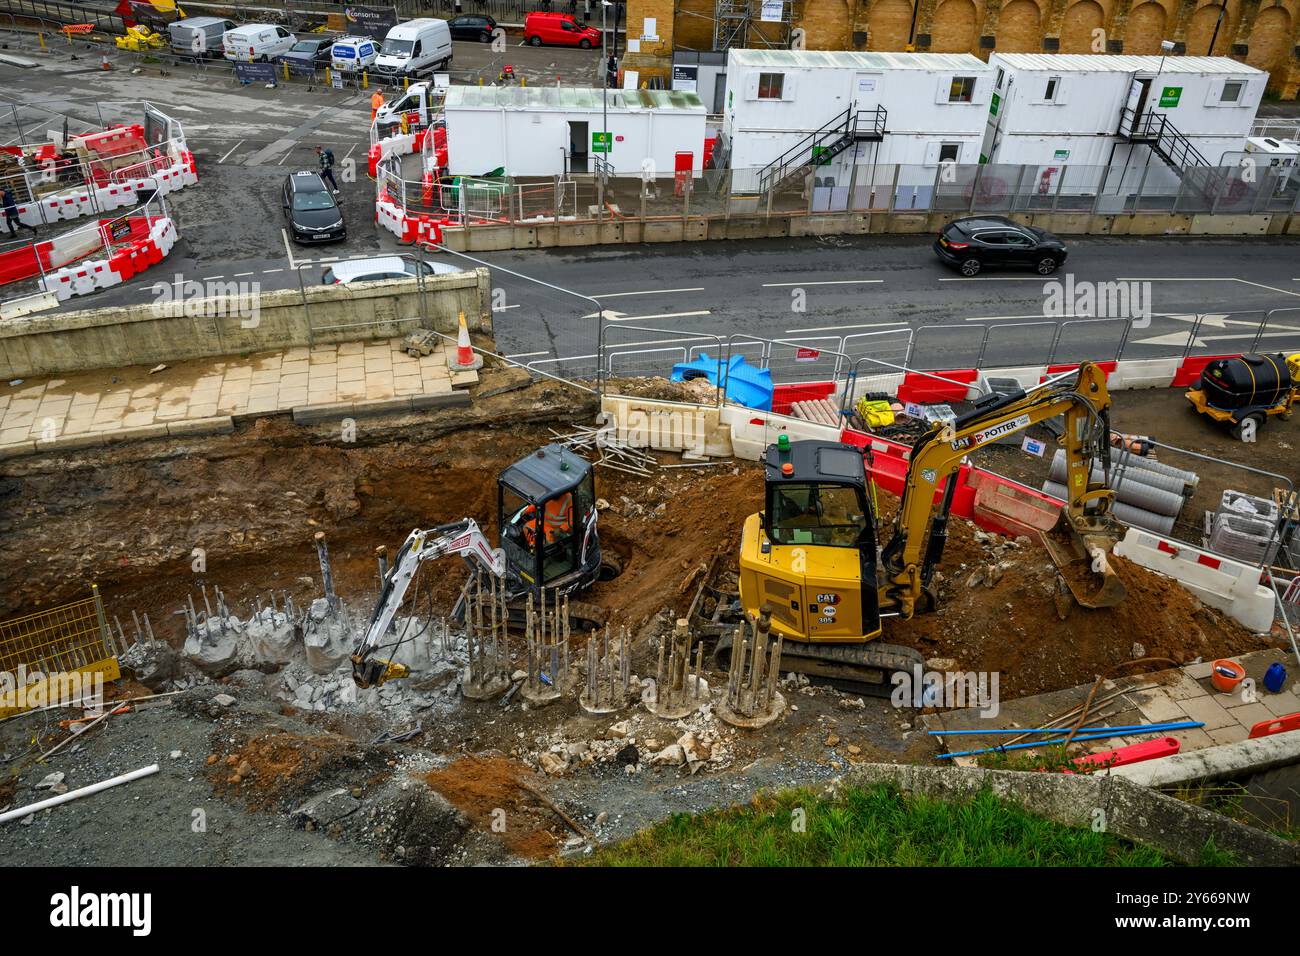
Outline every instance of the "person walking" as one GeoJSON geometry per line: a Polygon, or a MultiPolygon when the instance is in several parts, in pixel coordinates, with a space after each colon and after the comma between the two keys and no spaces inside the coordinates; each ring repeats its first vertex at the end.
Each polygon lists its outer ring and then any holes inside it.
{"type": "Polygon", "coordinates": [[[315,151],[320,167],[322,180],[328,183],[334,195],[339,195],[339,189],[332,170],[335,162],[335,157],[331,150],[316,144],[315,151]]]}
{"type": "Polygon", "coordinates": [[[21,222],[16,200],[11,188],[6,185],[0,195],[0,202],[2,206],[6,222],[11,236],[18,234],[16,226],[23,226],[30,229],[35,233],[36,229],[21,222]]]}

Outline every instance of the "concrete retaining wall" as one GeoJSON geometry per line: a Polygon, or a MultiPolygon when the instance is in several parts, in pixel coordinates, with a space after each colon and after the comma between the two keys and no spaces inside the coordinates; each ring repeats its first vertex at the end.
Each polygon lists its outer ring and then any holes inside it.
{"type": "Polygon", "coordinates": [[[893,784],[904,792],[951,800],[968,800],[986,787],[1001,799],[1019,805],[1036,814],[1068,826],[1092,828],[1099,825],[1112,834],[1149,846],[1186,863],[1198,863],[1203,846],[1212,838],[1217,849],[1231,853],[1240,864],[1260,866],[1294,866],[1300,863],[1300,845],[1115,776],[1004,771],[970,768],[869,764],[852,769],[845,778],[851,785],[868,787],[883,783],[893,784]]]}
{"type": "MultiPolygon", "coordinates": [[[[443,242],[453,250],[470,252],[567,246],[772,238],[849,234],[933,234],[965,212],[881,212],[799,213],[774,213],[770,216],[715,218],[686,216],[650,219],[628,218],[600,223],[592,221],[523,222],[513,225],[477,225],[470,227],[446,227],[443,242]]],[[[1193,215],[1158,213],[1112,215],[1066,212],[1012,213],[1012,219],[1062,235],[1300,235],[1300,212],[1259,215],[1193,215]]]]}
{"type": "MultiPolygon", "coordinates": [[[[248,299],[214,297],[18,317],[0,325],[0,380],[97,368],[144,365],[265,350],[399,336],[421,325],[421,295],[418,284],[407,279],[356,285],[308,285],[304,295],[297,289],[255,292],[248,299]],[[255,302],[256,315],[248,308],[255,302]]],[[[491,334],[489,271],[481,267],[473,271],[425,278],[424,298],[431,324],[441,333],[456,334],[459,312],[464,312],[470,330],[491,334]]]]}

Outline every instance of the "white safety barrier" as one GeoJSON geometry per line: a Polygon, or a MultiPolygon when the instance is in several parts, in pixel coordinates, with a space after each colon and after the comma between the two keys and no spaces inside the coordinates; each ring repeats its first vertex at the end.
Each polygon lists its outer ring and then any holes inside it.
{"type": "MultiPolygon", "coordinates": [[[[42,290],[53,293],[61,303],[75,295],[83,295],[121,283],[125,277],[114,269],[113,261],[100,259],[86,259],[49,272],[41,281],[42,290]]],[[[132,275],[144,271],[150,263],[168,255],[179,237],[174,221],[166,217],[158,217],[150,223],[149,235],[145,238],[134,240],[124,248],[133,262],[132,275]]],[[[79,253],[77,259],[103,247],[102,230],[80,230],[70,235],[84,242],[87,235],[93,240],[89,248],[79,253]]],[[[65,240],[71,237],[60,237],[65,240]]]]}
{"type": "Polygon", "coordinates": [[[391,232],[400,240],[405,238],[406,229],[405,224],[405,217],[402,209],[391,201],[381,200],[376,203],[377,225],[391,232]]]}
{"type": "Polygon", "coordinates": [[[1146,568],[1173,578],[1194,594],[1205,604],[1225,612],[1255,633],[1266,633],[1272,628],[1274,616],[1274,596],[1271,589],[1260,582],[1260,568],[1219,556],[1139,529],[1131,528],[1114,548],[1114,552],[1146,568]]]}
{"type": "Polygon", "coordinates": [[[185,154],[173,156],[170,164],[150,174],[118,183],[61,193],[17,206],[21,223],[30,226],[41,226],[137,204],[137,192],[142,189],[152,189],[164,195],[199,182],[194,161],[185,154]]]}

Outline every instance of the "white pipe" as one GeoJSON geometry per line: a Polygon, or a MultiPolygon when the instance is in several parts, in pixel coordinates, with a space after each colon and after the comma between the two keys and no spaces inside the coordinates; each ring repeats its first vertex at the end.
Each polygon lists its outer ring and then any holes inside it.
{"type": "Polygon", "coordinates": [[[157,773],[159,769],[158,763],[127,773],[20,808],[0,814],[0,823],[4,823],[27,816],[33,813],[92,794],[157,773]]]}

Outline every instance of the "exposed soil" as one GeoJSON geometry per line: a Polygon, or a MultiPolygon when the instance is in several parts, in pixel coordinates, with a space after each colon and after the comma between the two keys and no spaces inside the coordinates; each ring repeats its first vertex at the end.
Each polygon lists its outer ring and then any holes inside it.
{"type": "Polygon", "coordinates": [[[424,781],[466,815],[481,832],[494,834],[515,854],[529,858],[542,858],[552,855],[564,839],[565,825],[525,787],[525,782],[536,788],[544,785],[529,768],[507,758],[469,756],[457,760],[444,768],[425,774],[424,781]]]}
{"type": "Polygon", "coordinates": [[[262,810],[279,806],[304,779],[316,779],[325,772],[328,764],[355,763],[356,742],[338,734],[305,736],[281,730],[273,730],[257,735],[223,755],[214,753],[207,757],[208,773],[215,792],[229,798],[241,798],[249,809],[262,810]]]}

